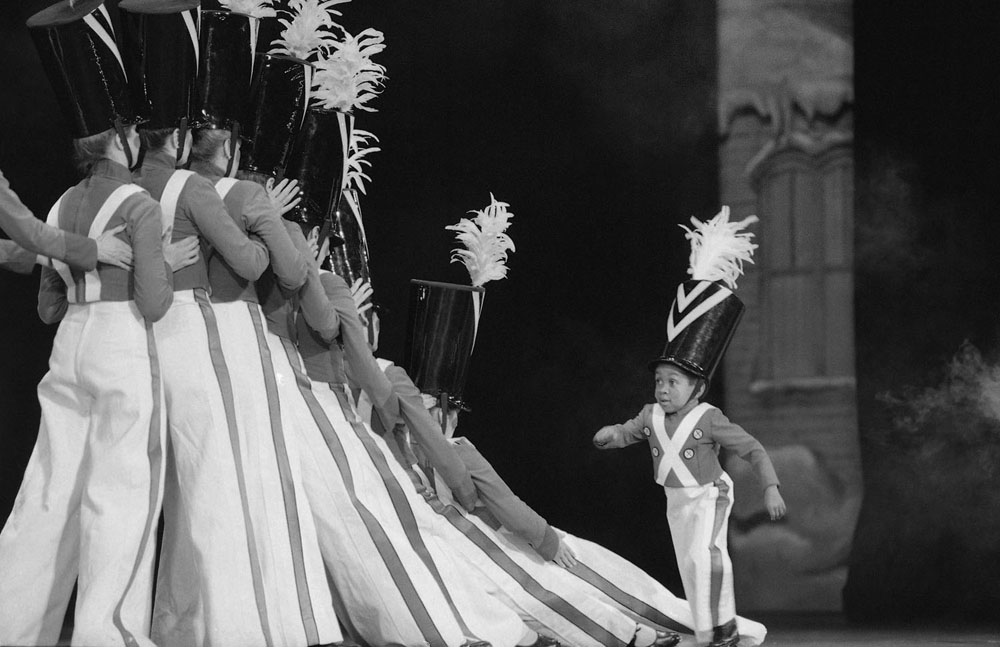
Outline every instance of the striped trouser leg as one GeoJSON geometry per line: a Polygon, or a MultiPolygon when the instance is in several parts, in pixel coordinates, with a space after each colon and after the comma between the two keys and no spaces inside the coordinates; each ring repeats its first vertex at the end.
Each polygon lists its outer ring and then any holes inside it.
{"type": "Polygon", "coordinates": [[[269,596],[263,581],[258,544],[260,537],[254,533],[245,465],[245,442],[237,424],[228,367],[204,317],[198,295],[191,291],[177,292],[171,310],[156,325],[167,402],[171,453],[176,476],[175,491],[168,490],[165,508],[165,540],[170,542],[160,564],[153,629],[157,643],[169,647],[205,645],[267,647],[273,646],[267,603],[269,596]]]}
{"type": "Polygon", "coordinates": [[[79,542],[79,506],[82,490],[83,466],[92,398],[79,384],[74,368],[75,355],[84,321],[72,305],[55,336],[48,372],[37,387],[42,419],[38,436],[12,510],[0,535],[0,645],[55,644],[58,640],[78,568],[79,542]]]}
{"type": "MultiPolygon", "coordinates": [[[[350,617],[347,623],[359,632],[359,638],[371,644],[397,644],[460,645],[468,639],[462,622],[452,610],[455,599],[450,590],[443,590],[436,575],[419,554],[394,511],[383,477],[353,438],[355,432],[334,395],[328,394],[332,401],[321,402],[304,372],[293,344],[271,336],[272,357],[284,352],[284,364],[274,361],[279,384],[292,388],[299,404],[289,394],[287,401],[301,433],[298,440],[310,501],[323,542],[324,557],[339,596],[350,617]]],[[[498,647],[516,644],[525,630],[519,619],[504,609],[491,623],[492,636],[480,636],[498,647]]],[[[486,607],[494,602],[480,594],[486,607]]]]}
{"type": "Polygon", "coordinates": [[[712,628],[735,618],[735,600],[733,590],[732,565],[728,554],[727,537],[729,515],[733,504],[731,479],[724,473],[717,483],[697,487],[677,488],[665,488],[667,497],[667,518],[670,527],[679,569],[692,615],[696,637],[701,643],[711,639],[712,628]]]}
{"type": "Polygon", "coordinates": [[[80,561],[73,645],[115,645],[153,647],[149,635],[156,532],[162,499],[164,467],[163,452],[165,434],[157,343],[151,330],[132,303],[98,303],[87,306],[92,312],[79,346],[81,383],[93,394],[80,511],[80,561]]]}

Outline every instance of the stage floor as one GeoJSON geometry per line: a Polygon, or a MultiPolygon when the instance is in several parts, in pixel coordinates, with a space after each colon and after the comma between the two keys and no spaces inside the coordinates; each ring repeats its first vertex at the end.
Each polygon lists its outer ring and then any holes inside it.
{"type": "MultiPolygon", "coordinates": [[[[883,627],[861,626],[850,624],[842,616],[835,614],[804,614],[748,613],[747,616],[766,624],[769,633],[763,647],[897,647],[924,646],[930,647],[975,646],[1000,646],[1000,621],[994,626],[972,626],[955,623],[920,626],[906,626],[900,625],[883,627]]],[[[679,647],[690,647],[694,645],[693,637],[685,637],[679,647]]],[[[67,631],[57,647],[70,645],[67,631]]]]}
{"type": "Polygon", "coordinates": [[[992,626],[972,626],[960,623],[929,624],[924,626],[908,626],[901,624],[882,627],[853,625],[849,623],[840,615],[808,614],[800,615],[768,613],[748,614],[748,616],[765,624],[768,630],[765,646],[852,647],[908,647],[914,645],[931,646],[978,645],[1000,646],[1000,624],[992,626]]]}

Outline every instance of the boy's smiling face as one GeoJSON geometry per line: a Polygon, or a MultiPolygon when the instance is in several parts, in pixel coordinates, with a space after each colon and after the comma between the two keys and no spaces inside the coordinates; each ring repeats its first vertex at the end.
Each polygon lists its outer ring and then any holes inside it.
{"type": "Polygon", "coordinates": [[[692,393],[699,387],[699,380],[670,364],[660,364],[655,371],[655,384],[654,397],[665,413],[670,414],[675,413],[691,400],[692,393]]]}

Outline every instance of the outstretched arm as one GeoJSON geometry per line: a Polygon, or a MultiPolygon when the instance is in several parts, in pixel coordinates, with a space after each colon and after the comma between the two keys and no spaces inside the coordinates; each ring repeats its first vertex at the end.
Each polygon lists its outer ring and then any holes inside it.
{"type": "Polygon", "coordinates": [[[32,253],[61,260],[79,270],[88,271],[95,269],[98,261],[98,247],[96,242],[88,237],[63,231],[48,225],[34,216],[10,187],[6,179],[0,171],[0,226],[18,245],[32,253]]]}
{"type": "Polygon", "coordinates": [[[621,448],[645,440],[645,436],[642,432],[645,407],[636,417],[624,423],[602,427],[594,436],[593,443],[599,449],[621,448]]]}

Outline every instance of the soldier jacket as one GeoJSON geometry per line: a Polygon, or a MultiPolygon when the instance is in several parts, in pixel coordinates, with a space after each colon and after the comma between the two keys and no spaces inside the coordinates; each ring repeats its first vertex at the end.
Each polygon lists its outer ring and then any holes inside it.
{"type": "Polygon", "coordinates": [[[769,457],[761,444],[740,426],[730,421],[719,409],[707,404],[692,402],[673,414],[665,414],[658,404],[646,404],[635,418],[615,426],[615,437],[604,446],[611,448],[622,447],[644,441],[648,443],[653,462],[654,480],[667,487],[688,487],[713,483],[723,472],[718,456],[720,449],[724,448],[738,455],[751,464],[763,488],[780,483],[769,457]]]}

